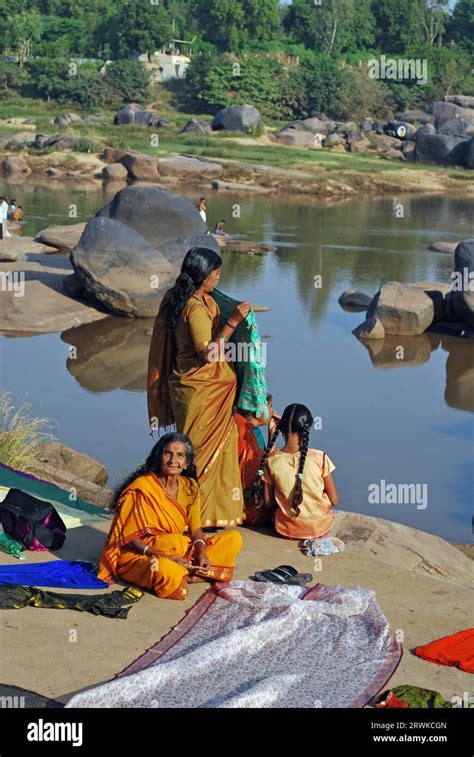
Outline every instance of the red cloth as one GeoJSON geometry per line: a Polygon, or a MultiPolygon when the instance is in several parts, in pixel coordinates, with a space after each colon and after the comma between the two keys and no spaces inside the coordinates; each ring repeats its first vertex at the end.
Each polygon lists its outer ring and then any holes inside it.
{"type": "Polygon", "coordinates": [[[375,705],[376,708],[409,708],[409,704],[405,700],[401,699],[395,695],[391,690],[386,698],[380,702],[375,705]]]}
{"type": "Polygon", "coordinates": [[[414,649],[414,654],[428,661],[444,665],[456,667],[466,672],[474,673],[474,628],[471,628],[418,647],[414,649]]]}

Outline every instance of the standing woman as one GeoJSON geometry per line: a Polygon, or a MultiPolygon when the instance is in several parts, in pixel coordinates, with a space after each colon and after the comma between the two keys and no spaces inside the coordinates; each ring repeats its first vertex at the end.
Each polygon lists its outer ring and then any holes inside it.
{"type": "Polygon", "coordinates": [[[156,318],[150,345],[148,372],[148,409],[151,429],[162,428],[176,423],[178,432],[186,434],[191,440],[195,450],[195,461],[201,493],[201,513],[202,527],[224,527],[241,524],[243,515],[243,498],[240,477],[237,446],[238,439],[234,407],[236,397],[237,379],[233,364],[225,359],[225,344],[240,321],[245,319],[251,307],[248,302],[239,303],[231,317],[222,326],[219,307],[210,294],[219,281],[222,259],[217,253],[205,248],[193,248],[185,256],[180,273],[173,287],[165,294],[156,318]]]}

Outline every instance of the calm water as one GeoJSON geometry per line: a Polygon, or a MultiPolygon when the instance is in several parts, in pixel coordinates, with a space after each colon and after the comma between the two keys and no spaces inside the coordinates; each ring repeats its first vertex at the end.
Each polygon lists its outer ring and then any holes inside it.
{"type": "MultiPolygon", "coordinates": [[[[360,199],[329,206],[302,200],[208,192],[209,221],[224,217],[231,233],[276,245],[277,252],[262,258],[224,254],[220,288],[232,296],[271,306],[271,312],[258,315],[262,335],[267,335],[268,384],[278,411],[294,400],[307,404],[322,421],[322,430],[312,432],[311,445],[326,450],[336,464],[335,475],[343,509],[392,519],[437,534],[457,543],[471,539],[474,433],[474,341],[438,335],[389,339],[370,351],[350,333],[365,314],[344,312],[336,302],[341,291],[354,287],[373,295],[384,281],[449,280],[453,257],[429,252],[426,245],[435,240],[453,241],[472,236],[472,202],[456,199],[399,197],[404,206],[404,218],[397,217],[390,199],[360,199]],[[428,506],[424,510],[413,504],[368,504],[368,485],[381,482],[428,485],[428,506]],[[398,346],[404,347],[405,361],[394,358],[398,346]],[[233,218],[232,206],[240,204],[240,218],[233,218]],[[322,276],[322,288],[315,288],[315,276],[322,276]]],[[[135,467],[149,450],[145,393],[149,322],[112,318],[58,334],[19,338],[1,337],[2,385],[13,390],[16,401],[27,397],[36,413],[53,418],[59,440],[104,462],[114,485],[125,472],[135,467]],[[78,347],[78,359],[68,360],[68,348],[72,343],[78,347]]],[[[69,223],[87,219],[109,199],[100,191],[48,190],[42,187],[9,188],[0,184],[0,191],[15,196],[27,212],[29,235],[52,223],[69,223]],[[77,218],[68,218],[70,204],[77,205],[77,218]]],[[[202,193],[200,188],[190,197],[195,200],[202,193]]]]}

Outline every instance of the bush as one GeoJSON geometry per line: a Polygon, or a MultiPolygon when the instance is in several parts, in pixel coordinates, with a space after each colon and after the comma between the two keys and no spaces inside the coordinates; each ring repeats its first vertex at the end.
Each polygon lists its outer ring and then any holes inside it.
{"type": "Polygon", "coordinates": [[[4,61],[0,61],[0,93],[4,96],[9,96],[19,94],[26,81],[26,75],[25,71],[15,64],[4,61]]]}
{"type": "Polygon", "coordinates": [[[110,86],[116,96],[121,101],[145,102],[149,93],[149,85],[150,77],[144,66],[141,62],[134,60],[122,60],[114,62],[107,66],[104,78],[106,84],[110,86]]]}

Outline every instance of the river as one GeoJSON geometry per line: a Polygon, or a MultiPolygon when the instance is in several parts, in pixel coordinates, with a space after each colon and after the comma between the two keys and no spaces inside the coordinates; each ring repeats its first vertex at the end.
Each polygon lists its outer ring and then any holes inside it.
{"type": "MultiPolygon", "coordinates": [[[[260,330],[267,338],[267,380],[278,411],[293,401],[308,404],[322,429],[313,431],[310,445],[326,451],[335,462],[341,509],[392,519],[463,544],[471,540],[474,434],[474,340],[426,333],[415,338],[394,337],[369,350],[350,333],[364,318],[364,313],[343,312],[337,301],[344,289],[358,289],[373,295],[383,282],[396,279],[405,282],[426,280],[450,282],[453,256],[427,251],[427,245],[436,240],[454,241],[472,237],[472,202],[458,198],[411,196],[353,199],[335,205],[286,196],[235,195],[208,191],[208,222],[225,217],[229,233],[276,245],[276,252],[264,257],[240,256],[224,251],[220,289],[233,296],[272,307],[270,312],[258,315],[260,330]],[[380,482],[425,486],[426,498],[404,504],[370,503],[369,487],[380,482]],[[402,346],[405,359],[396,358],[402,346]]],[[[15,403],[27,398],[36,414],[53,419],[58,440],[101,461],[109,471],[111,486],[142,461],[152,445],[147,428],[145,385],[150,322],[112,318],[64,332],[26,337],[1,336],[2,386],[12,390],[15,403]],[[77,360],[68,358],[70,344],[77,346],[77,360]]],[[[52,224],[74,223],[89,218],[109,199],[99,190],[79,191],[68,185],[52,188],[31,184],[13,188],[0,184],[0,192],[17,198],[27,215],[26,235],[52,224]]],[[[196,201],[203,190],[191,193],[186,195],[196,201]]]]}

